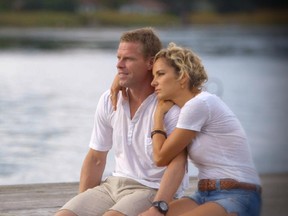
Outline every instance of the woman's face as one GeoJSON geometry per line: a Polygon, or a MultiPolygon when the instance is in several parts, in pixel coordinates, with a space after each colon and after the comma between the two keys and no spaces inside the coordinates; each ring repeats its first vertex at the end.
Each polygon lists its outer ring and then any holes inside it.
{"type": "Polygon", "coordinates": [[[172,102],[175,97],[179,96],[179,90],[181,89],[181,85],[179,80],[178,80],[176,75],[175,70],[172,66],[170,66],[164,58],[158,58],[155,63],[154,61],[153,70],[153,74],[154,78],[151,84],[155,89],[155,93],[157,94],[158,99],[165,100],[172,100],[172,102]]]}

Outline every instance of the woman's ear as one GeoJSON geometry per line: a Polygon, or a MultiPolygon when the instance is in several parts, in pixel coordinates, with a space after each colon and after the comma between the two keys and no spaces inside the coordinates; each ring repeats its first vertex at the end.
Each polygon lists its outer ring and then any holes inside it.
{"type": "Polygon", "coordinates": [[[189,82],[189,78],[186,73],[184,73],[180,80],[180,82],[181,86],[185,85],[189,82]]]}

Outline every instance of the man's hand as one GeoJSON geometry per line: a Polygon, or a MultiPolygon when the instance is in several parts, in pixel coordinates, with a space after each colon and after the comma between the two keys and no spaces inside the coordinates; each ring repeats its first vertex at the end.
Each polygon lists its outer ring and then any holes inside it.
{"type": "Polygon", "coordinates": [[[119,82],[119,78],[117,74],[116,75],[111,86],[110,91],[110,97],[114,111],[116,111],[117,107],[117,98],[119,91],[122,91],[122,95],[124,99],[127,99],[128,98],[127,94],[126,89],[125,87],[120,86],[119,82]]]}
{"type": "Polygon", "coordinates": [[[150,207],[147,211],[143,212],[137,216],[161,216],[165,215],[161,213],[154,207],[150,207]]]}

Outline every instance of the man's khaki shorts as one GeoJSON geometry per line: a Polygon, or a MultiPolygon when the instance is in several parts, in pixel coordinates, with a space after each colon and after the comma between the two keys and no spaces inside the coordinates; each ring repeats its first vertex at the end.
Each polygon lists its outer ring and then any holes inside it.
{"type": "Polygon", "coordinates": [[[125,215],[130,216],[135,216],[151,207],[151,203],[153,202],[153,199],[156,194],[157,190],[150,188],[139,183],[133,180],[128,178],[118,177],[108,177],[101,185],[91,189],[79,194],[66,203],[60,210],[66,209],[71,211],[75,214],[79,216],[101,216],[107,211],[112,210],[120,212],[125,215]]]}

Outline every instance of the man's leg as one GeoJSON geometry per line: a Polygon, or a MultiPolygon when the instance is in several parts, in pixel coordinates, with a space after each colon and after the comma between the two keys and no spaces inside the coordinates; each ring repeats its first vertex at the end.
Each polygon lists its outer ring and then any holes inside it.
{"type": "Polygon", "coordinates": [[[123,197],[123,198],[117,201],[117,202],[111,209],[122,213],[125,215],[137,215],[149,209],[152,205],[152,203],[156,194],[156,190],[150,189],[145,190],[141,189],[134,189],[136,190],[132,193],[123,197]]]}
{"type": "Polygon", "coordinates": [[[60,210],[54,215],[57,216],[78,216],[72,212],[68,210],[64,209],[65,210],[60,210]]]}
{"type": "Polygon", "coordinates": [[[102,185],[97,187],[96,187],[79,194],[66,203],[56,214],[55,216],[82,216],[80,215],[91,216],[102,215],[115,204],[115,203],[110,196],[105,190],[103,186],[102,185]]]}
{"type": "Polygon", "coordinates": [[[153,189],[141,184],[138,182],[128,178],[114,177],[109,180],[109,187],[107,187],[108,194],[112,194],[113,198],[114,198],[116,203],[103,215],[105,216],[110,216],[137,215],[140,213],[145,211],[152,206],[152,203],[157,192],[157,190],[153,189]]]}

